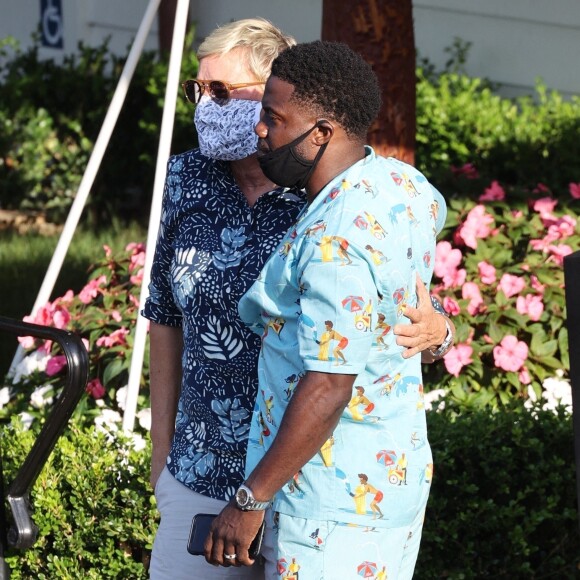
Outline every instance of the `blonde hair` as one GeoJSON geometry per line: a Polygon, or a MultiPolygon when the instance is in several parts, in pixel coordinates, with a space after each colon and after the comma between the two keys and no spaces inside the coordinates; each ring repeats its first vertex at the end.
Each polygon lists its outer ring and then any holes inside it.
{"type": "Polygon", "coordinates": [[[272,63],[280,52],[296,44],[295,39],[283,32],[266,19],[260,18],[255,18],[236,21],[216,28],[200,45],[197,51],[198,60],[208,56],[221,56],[237,48],[243,48],[246,56],[248,68],[258,80],[266,81],[270,75],[272,63]]]}

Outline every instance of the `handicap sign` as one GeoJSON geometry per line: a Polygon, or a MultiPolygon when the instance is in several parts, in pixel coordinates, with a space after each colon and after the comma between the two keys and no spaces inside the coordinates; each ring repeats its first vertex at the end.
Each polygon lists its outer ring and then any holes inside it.
{"type": "Polygon", "coordinates": [[[63,25],[62,0],[41,0],[40,4],[41,8],[40,21],[40,25],[42,46],[53,48],[63,48],[63,25]]]}

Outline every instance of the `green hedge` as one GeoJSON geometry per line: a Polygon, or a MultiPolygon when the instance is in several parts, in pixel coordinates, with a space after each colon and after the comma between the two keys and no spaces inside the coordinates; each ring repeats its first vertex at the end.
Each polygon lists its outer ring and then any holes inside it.
{"type": "Polygon", "coordinates": [[[580,156],[580,96],[566,101],[555,91],[550,91],[538,81],[535,97],[522,97],[515,99],[502,98],[492,90],[484,80],[455,73],[446,73],[434,78],[426,75],[418,68],[417,93],[417,142],[416,157],[417,165],[445,191],[451,165],[457,167],[473,162],[482,177],[488,181],[495,179],[504,184],[534,188],[540,183],[549,184],[556,196],[567,196],[568,184],[579,180],[578,160],[580,156]]]}
{"type": "MultiPolygon", "coordinates": [[[[580,561],[571,416],[544,411],[480,411],[456,413],[448,407],[444,412],[429,411],[428,416],[431,443],[434,452],[435,474],[426,516],[422,545],[415,577],[422,580],[500,578],[510,579],[574,578],[580,561]]],[[[72,426],[61,439],[33,490],[34,520],[41,530],[37,543],[27,551],[10,553],[8,560],[14,579],[145,578],[157,516],[148,480],[149,448],[140,452],[128,451],[130,446],[117,440],[110,441],[101,433],[72,426]]],[[[8,481],[33,441],[34,432],[5,429],[2,441],[6,476],[8,481]]]]}
{"type": "Polygon", "coordinates": [[[515,410],[467,412],[463,409],[457,417],[451,409],[442,413],[428,412],[429,439],[433,449],[435,470],[431,495],[427,510],[422,547],[415,577],[422,580],[446,578],[460,580],[488,578],[503,579],[577,578],[580,561],[580,546],[575,478],[572,415],[537,410],[533,413],[515,410]]]}
{"type": "MultiPolygon", "coordinates": [[[[0,43],[0,207],[47,211],[49,219],[59,222],[64,219],[79,185],[110,103],[125,61],[108,50],[107,43],[99,47],[89,47],[79,43],[78,54],[66,56],[62,64],[40,59],[38,40],[24,52],[14,40],[7,39],[0,43]]],[[[134,75],[123,107],[88,202],[94,221],[106,222],[119,213],[132,216],[149,207],[168,68],[168,59],[146,51],[141,57],[134,75]]],[[[177,152],[187,150],[197,144],[193,124],[193,107],[185,101],[180,91],[178,97],[172,151],[177,152]]],[[[193,51],[186,47],[182,64],[181,79],[196,75],[197,61],[193,51]]],[[[186,44],[188,48],[193,37],[189,35],[186,44]]]]}
{"type": "MultiPolygon", "coordinates": [[[[13,40],[0,40],[0,207],[48,211],[50,220],[62,221],[74,197],[125,61],[110,52],[106,44],[93,48],[80,44],[78,54],[66,57],[61,65],[38,57],[38,43],[22,52],[13,40]]],[[[559,94],[538,83],[535,98],[506,99],[497,95],[485,80],[470,78],[460,72],[469,47],[453,46],[445,71],[436,75],[426,67],[417,69],[417,166],[446,192],[450,166],[474,163],[485,181],[495,179],[505,184],[534,187],[540,182],[550,184],[556,196],[566,195],[568,183],[579,181],[577,161],[580,157],[580,97],[565,102],[559,94]]],[[[105,222],[113,215],[134,215],[147,211],[151,192],[168,64],[167,58],[148,51],[141,58],[117,125],[89,200],[90,215],[96,222],[105,222]]],[[[196,145],[192,106],[179,94],[172,152],[184,151],[196,145]]],[[[181,75],[182,79],[195,76],[198,64],[191,47],[191,34],[187,40],[181,75]]]]}
{"type": "MultiPolygon", "coordinates": [[[[154,499],[148,483],[150,454],[148,449],[137,453],[127,441],[109,437],[91,428],[82,429],[72,426],[59,440],[47,464],[41,473],[32,491],[33,518],[39,529],[38,541],[31,549],[24,551],[12,551],[6,559],[12,571],[12,579],[44,579],[75,580],[83,578],[145,579],[157,517],[154,499]]],[[[2,445],[5,480],[9,483],[16,467],[21,465],[23,458],[33,443],[36,431],[22,431],[14,421],[12,428],[3,430],[2,445]]]]}

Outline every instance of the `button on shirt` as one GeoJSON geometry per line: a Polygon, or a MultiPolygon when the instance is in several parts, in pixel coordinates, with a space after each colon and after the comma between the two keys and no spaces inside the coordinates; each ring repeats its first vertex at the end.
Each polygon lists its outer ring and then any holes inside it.
{"type": "MultiPolygon", "coordinates": [[[[420,355],[404,360],[391,328],[397,323],[410,323],[404,316],[405,304],[416,305],[416,273],[429,285],[434,264],[436,236],[445,222],[446,208],[443,198],[415,168],[396,160],[379,157],[368,147],[366,157],[329,183],[299,217],[240,304],[240,317],[263,337],[259,363],[259,390],[250,433],[246,475],[252,471],[271,445],[301,377],[308,371],[356,375],[350,402],[345,409],[334,432],[317,453],[276,495],[273,510],[294,516],[368,526],[397,527],[410,524],[426,503],[433,469],[426,428],[420,355]]],[[[299,421],[291,428],[300,431],[299,421]]]]}
{"type": "Polygon", "coordinates": [[[169,159],[160,227],[151,274],[150,293],[142,314],[152,321],[166,326],[182,327],[184,339],[182,386],[178,406],[174,439],[167,465],[173,476],[194,491],[214,498],[230,499],[242,481],[247,440],[257,388],[257,358],[261,341],[238,319],[237,302],[256,279],[265,262],[296,218],[305,201],[303,192],[280,188],[262,195],[251,208],[231,174],[228,163],[207,158],[196,149],[169,159]]]}

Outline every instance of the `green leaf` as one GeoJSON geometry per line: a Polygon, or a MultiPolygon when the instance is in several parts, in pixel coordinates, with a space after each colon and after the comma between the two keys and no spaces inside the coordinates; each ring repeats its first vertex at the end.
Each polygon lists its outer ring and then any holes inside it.
{"type": "Polygon", "coordinates": [[[121,372],[127,368],[127,362],[125,359],[117,358],[110,363],[106,366],[103,375],[103,382],[104,386],[108,386],[111,380],[118,376],[121,372]]]}
{"type": "Polygon", "coordinates": [[[489,323],[488,334],[495,344],[499,344],[506,334],[503,328],[499,326],[496,322],[493,321],[489,323]]]}
{"type": "Polygon", "coordinates": [[[534,355],[541,358],[554,355],[558,348],[558,343],[555,339],[543,342],[534,342],[532,339],[532,351],[534,355]]]}
{"type": "Polygon", "coordinates": [[[568,369],[570,368],[569,351],[568,331],[566,326],[563,326],[560,331],[558,335],[558,343],[563,366],[564,368],[568,369]]]}

